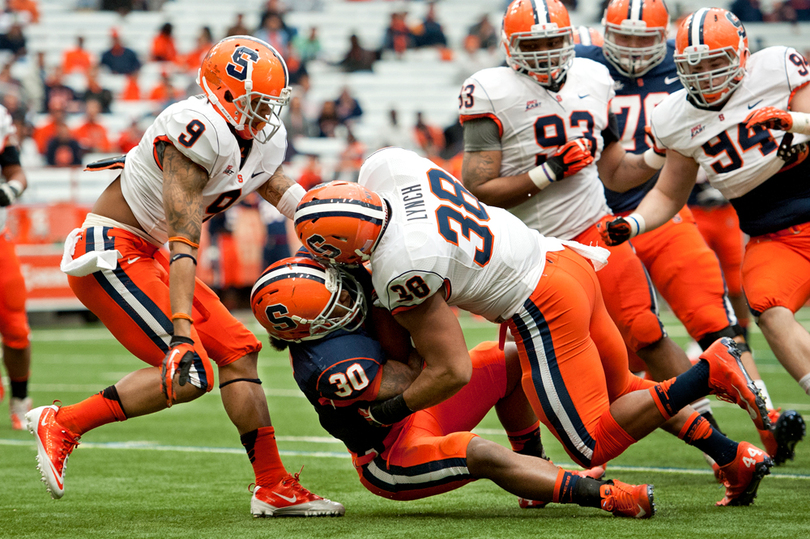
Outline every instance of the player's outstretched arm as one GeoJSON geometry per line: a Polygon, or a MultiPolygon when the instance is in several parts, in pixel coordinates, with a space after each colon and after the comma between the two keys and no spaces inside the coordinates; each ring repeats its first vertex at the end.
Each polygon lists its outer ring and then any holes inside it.
{"type": "Polygon", "coordinates": [[[462,166],[462,181],[465,187],[482,202],[489,205],[506,208],[511,208],[526,201],[531,196],[540,191],[532,182],[526,172],[516,176],[500,177],[500,170],[502,155],[500,150],[475,151],[465,151],[462,166]]]}
{"type": "Polygon", "coordinates": [[[455,314],[444,300],[441,290],[412,309],[395,314],[396,320],[410,332],[416,348],[424,359],[425,367],[403,395],[408,408],[415,411],[440,403],[453,395],[469,382],[472,372],[472,365],[461,328],[455,314]]]}
{"type": "Polygon", "coordinates": [[[290,219],[292,219],[298,203],[305,193],[304,189],[292,179],[287,176],[284,171],[282,166],[280,165],[269,179],[257,191],[265,200],[272,204],[284,215],[290,219]]]}

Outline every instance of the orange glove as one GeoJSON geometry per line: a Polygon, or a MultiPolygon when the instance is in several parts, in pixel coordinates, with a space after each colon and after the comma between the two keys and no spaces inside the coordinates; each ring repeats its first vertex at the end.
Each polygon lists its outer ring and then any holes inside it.
{"type": "Polygon", "coordinates": [[[746,128],[750,129],[755,126],[759,125],[769,129],[775,129],[783,131],[789,131],[793,126],[793,119],[790,112],[779,109],[775,107],[767,106],[752,111],[744,120],[746,128]]]}
{"type": "Polygon", "coordinates": [[[198,357],[194,349],[194,341],[190,338],[178,336],[173,336],[170,342],[171,347],[164,358],[161,368],[161,381],[163,394],[167,399],[168,408],[172,406],[175,399],[173,381],[175,374],[179,371],[178,384],[182,386],[189,382],[189,373],[195,357],[198,357]]]}
{"type": "Polygon", "coordinates": [[[592,163],[594,159],[590,151],[587,139],[582,138],[578,138],[568,142],[559,148],[553,157],[548,159],[545,164],[549,166],[555,177],[554,181],[558,181],[566,177],[573,175],[592,163]]]}

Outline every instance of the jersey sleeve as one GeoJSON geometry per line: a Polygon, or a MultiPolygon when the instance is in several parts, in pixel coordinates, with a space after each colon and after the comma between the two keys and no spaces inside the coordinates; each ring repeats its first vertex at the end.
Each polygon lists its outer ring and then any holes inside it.
{"type": "Polygon", "coordinates": [[[480,118],[491,118],[498,126],[499,136],[503,137],[503,123],[496,113],[495,106],[486,89],[484,84],[474,75],[464,81],[459,94],[459,120],[463,125],[465,121],[480,118]]]}
{"type": "Polygon", "coordinates": [[[787,47],[785,51],[785,66],[789,87],[792,93],[810,82],[810,67],[805,57],[793,48],[787,47]]]}
{"type": "Polygon", "coordinates": [[[214,124],[202,114],[196,111],[180,109],[168,117],[165,122],[166,136],[168,140],[177,150],[196,164],[204,168],[209,175],[213,173],[217,161],[222,151],[221,142],[214,124]]]}
{"type": "Polygon", "coordinates": [[[389,280],[380,297],[381,303],[394,315],[417,306],[431,296],[439,291],[445,282],[443,277],[437,273],[423,270],[410,270],[389,280]]]}
{"type": "Polygon", "coordinates": [[[351,404],[358,401],[370,402],[376,399],[382,380],[382,364],[378,358],[362,357],[355,357],[336,362],[324,369],[319,378],[317,388],[321,398],[333,401],[338,406],[351,404]]]}

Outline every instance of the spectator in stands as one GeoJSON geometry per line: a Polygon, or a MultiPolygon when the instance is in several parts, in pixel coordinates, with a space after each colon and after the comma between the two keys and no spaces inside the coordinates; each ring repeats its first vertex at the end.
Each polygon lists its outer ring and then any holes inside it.
{"type": "Polygon", "coordinates": [[[231,27],[226,30],[226,36],[243,35],[249,35],[250,31],[249,30],[244,23],[244,15],[241,13],[237,13],[235,23],[231,27]]]}
{"type": "Polygon", "coordinates": [[[2,106],[5,107],[15,122],[19,121],[24,123],[28,110],[22,99],[19,91],[8,91],[4,90],[2,93],[2,106]]]}
{"type": "Polygon", "coordinates": [[[139,76],[139,70],[126,75],[126,83],[119,97],[120,100],[125,101],[136,101],[141,100],[141,94],[142,94],[138,78],[139,76]]]}
{"type": "Polygon", "coordinates": [[[294,94],[284,111],[282,118],[284,124],[287,132],[288,138],[293,139],[300,137],[310,137],[317,136],[317,131],[312,120],[305,115],[302,106],[302,100],[300,96],[294,94]]]}
{"type": "Polygon", "coordinates": [[[418,147],[425,153],[428,158],[434,157],[438,156],[444,147],[444,137],[443,130],[436,126],[428,124],[423,120],[423,113],[420,111],[416,113],[416,123],[414,127],[414,137],[418,147]]]}
{"type": "Polygon", "coordinates": [[[151,91],[149,95],[149,100],[160,102],[166,104],[166,105],[184,98],[185,96],[183,91],[175,87],[172,81],[171,76],[168,70],[164,69],[161,73],[160,81],[157,84],[151,91]]]}
{"type": "Polygon", "coordinates": [[[346,146],[341,153],[335,175],[335,179],[356,182],[358,178],[361,165],[362,167],[364,157],[367,149],[365,145],[356,138],[350,128],[348,128],[346,146]]]}
{"type": "Polygon", "coordinates": [[[22,84],[18,79],[13,76],[11,71],[12,63],[5,63],[0,71],[0,94],[4,95],[12,93],[19,96],[22,92],[22,84]]]}
{"type": "Polygon", "coordinates": [[[336,113],[341,124],[348,124],[350,121],[360,117],[364,113],[357,99],[353,97],[348,87],[343,87],[339,96],[335,101],[335,105],[336,113]]]}
{"type": "Polygon", "coordinates": [[[144,129],[141,129],[137,119],[133,118],[128,128],[122,131],[117,142],[117,148],[120,152],[125,153],[129,152],[133,148],[138,145],[144,133],[144,129]]]}
{"type": "Polygon", "coordinates": [[[341,124],[336,111],[336,105],[334,101],[328,100],[323,103],[320,115],[317,121],[319,131],[318,136],[324,138],[335,138],[335,128],[341,124]]]}
{"type": "Polygon", "coordinates": [[[43,167],[45,163],[36,143],[32,138],[33,130],[33,126],[28,122],[23,119],[15,119],[14,123],[17,131],[20,142],[20,158],[23,168],[30,167],[43,167]]]}
{"type": "Polygon", "coordinates": [[[306,63],[302,61],[298,51],[293,42],[289,42],[285,59],[287,64],[289,77],[289,83],[292,85],[296,85],[302,76],[307,75],[306,63]]]}
{"type": "Polygon", "coordinates": [[[102,124],[99,118],[101,111],[101,103],[95,99],[91,99],[86,102],[86,110],[84,122],[78,127],[72,131],[72,135],[79,143],[83,152],[109,152],[111,147],[108,136],[107,128],[102,124]]]}
{"type": "Polygon", "coordinates": [[[317,155],[311,154],[307,156],[307,161],[297,181],[297,183],[301,185],[307,191],[323,182],[320,163],[317,155]]]}
{"type": "Polygon", "coordinates": [[[797,19],[797,14],[795,9],[791,5],[790,1],[788,0],[774,5],[774,13],[770,16],[776,21],[796,23],[797,19]]]}
{"type": "Polygon", "coordinates": [[[140,69],[141,63],[135,51],[124,46],[122,43],[119,32],[114,28],[111,33],[111,38],[112,44],[111,48],[102,54],[100,64],[106,66],[112,73],[119,74],[130,74],[140,69]]]}
{"type": "Polygon", "coordinates": [[[47,121],[34,128],[32,137],[36,144],[40,154],[45,154],[51,140],[55,137],[58,125],[65,122],[65,114],[64,109],[54,109],[50,111],[47,121]]]}
{"type": "Polygon", "coordinates": [[[264,20],[263,25],[253,35],[273,46],[286,60],[288,44],[290,40],[290,34],[284,27],[283,21],[279,15],[275,14],[270,14],[264,20]]]}
{"type": "Polygon", "coordinates": [[[399,55],[402,55],[407,48],[413,47],[414,36],[410,29],[405,22],[405,13],[395,12],[391,14],[390,24],[386,30],[383,45],[383,50],[392,50],[399,55]]]}
{"type": "Polygon", "coordinates": [[[471,26],[468,31],[468,35],[474,36],[478,39],[479,47],[483,49],[493,50],[498,47],[499,41],[498,33],[495,28],[488,19],[488,15],[484,13],[479,22],[471,26]]]}
{"type": "Polygon", "coordinates": [[[806,21],[810,20],[810,0],[789,0],[790,5],[796,13],[796,20],[801,21],[806,21]]]}
{"type": "Polygon", "coordinates": [[[763,15],[759,5],[759,0],[734,0],[729,8],[742,22],[763,22],[763,15]]]}
{"type": "Polygon", "coordinates": [[[56,109],[64,110],[68,112],[75,112],[79,110],[79,105],[75,91],[70,87],[64,84],[61,66],[56,66],[52,70],[45,82],[44,89],[44,97],[41,112],[50,112],[56,109]]]}
{"type": "Polygon", "coordinates": [[[153,38],[150,56],[153,61],[164,62],[175,62],[178,56],[173,35],[173,25],[167,21],[161,27],[158,34],[153,38]]]}
{"type": "Polygon", "coordinates": [[[312,26],[310,29],[308,36],[298,35],[293,41],[294,44],[302,63],[305,64],[312,60],[315,60],[319,58],[321,53],[321,45],[317,27],[312,26]]]}
{"type": "Polygon", "coordinates": [[[265,240],[262,252],[262,260],[263,268],[267,267],[275,262],[291,255],[288,234],[287,223],[290,221],[272,205],[265,200],[261,198],[258,209],[262,223],[266,226],[266,233],[265,240]]]}
{"type": "Polygon", "coordinates": [[[0,36],[0,50],[7,50],[14,54],[15,58],[23,57],[26,53],[26,39],[22,30],[22,25],[15,21],[9,28],[7,33],[0,36]]]}
{"type": "Polygon", "coordinates": [[[374,63],[377,59],[377,53],[364,49],[360,44],[358,36],[355,34],[350,35],[350,47],[343,59],[338,64],[343,70],[347,72],[366,71],[371,70],[374,63]]]}
{"type": "Polygon", "coordinates": [[[447,47],[447,40],[442,27],[436,20],[435,7],[435,3],[430,3],[427,13],[420,27],[414,30],[414,47],[421,47],[438,46],[447,47]]]}
{"type": "Polygon", "coordinates": [[[388,146],[393,146],[408,149],[413,149],[414,147],[412,134],[398,121],[398,111],[392,107],[389,111],[389,121],[381,131],[377,139],[379,144],[377,149],[388,146]]]}
{"type": "Polygon", "coordinates": [[[184,57],[184,66],[188,71],[196,73],[208,52],[214,44],[213,36],[210,27],[206,26],[201,27],[198,35],[195,49],[184,57]]]}
{"type": "Polygon", "coordinates": [[[7,8],[11,11],[16,13],[25,14],[27,19],[27,23],[39,23],[39,11],[36,0],[7,0],[7,8]]]}
{"type": "Polygon", "coordinates": [[[98,66],[93,65],[87,72],[87,87],[80,99],[86,103],[90,100],[95,100],[101,105],[101,112],[106,114],[111,112],[110,106],[113,100],[113,95],[110,90],[102,87],[98,79],[98,66]]]}
{"type": "Polygon", "coordinates": [[[53,139],[49,142],[46,153],[46,160],[48,165],[60,167],[80,166],[83,152],[77,140],[73,137],[69,128],[63,120],[56,125],[56,134],[53,139]]]}
{"type": "Polygon", "coordinates": [[[62,66],[63,72],[67,74],[75,72],[87,72],[95,63],[94,55],[84,48],[84,36],[77,36],[75,48],[64,50],[62,66]]]}

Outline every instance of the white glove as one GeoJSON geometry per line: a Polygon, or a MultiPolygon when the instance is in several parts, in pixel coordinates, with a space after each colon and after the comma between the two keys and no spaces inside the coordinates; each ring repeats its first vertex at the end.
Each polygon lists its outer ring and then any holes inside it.
{"type": "Polygon", "coordinates": [[[23,187],[21,183],[15,180],[6,183],[0,184],[0,207],[5,207],[13,204],[23,191],[23,187]]]}

